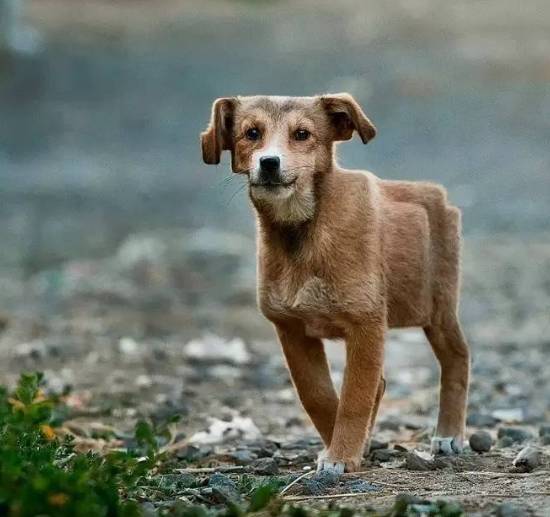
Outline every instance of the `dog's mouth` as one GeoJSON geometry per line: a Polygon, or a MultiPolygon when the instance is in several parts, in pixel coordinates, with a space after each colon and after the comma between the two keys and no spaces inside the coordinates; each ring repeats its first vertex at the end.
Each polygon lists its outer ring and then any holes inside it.
{"type": "Polygon", "coordinates": [[[296,178],[292,179],[292,180],[284,182],[283,181],[279,182],[270,181],[264,182],[250,182],[250,186],[254,188],[264,188],[268,190],[275,190],[279,188],[288,188],[296,183],[296,178]]]}

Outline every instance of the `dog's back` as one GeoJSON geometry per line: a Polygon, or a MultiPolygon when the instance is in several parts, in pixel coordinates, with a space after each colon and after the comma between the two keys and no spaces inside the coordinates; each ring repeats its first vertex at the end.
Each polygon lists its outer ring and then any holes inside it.
{"type": "Polygon", "coordinates": [[[459,210],[448,203],[445,188],[432,183],[400,181],[379,180],[379,187],[384,200],[385,222],[384,232],[388,285],[388,317],[390,326],[428,326],[438,315],[441,304],[455,305],[459,286],[460,214],[459,210]]]}

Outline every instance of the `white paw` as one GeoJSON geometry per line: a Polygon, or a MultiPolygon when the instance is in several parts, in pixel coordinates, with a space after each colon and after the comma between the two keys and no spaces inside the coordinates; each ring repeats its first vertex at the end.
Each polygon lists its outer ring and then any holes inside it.
{"type": "Polygon", "coordinates": [[[331,461],[327,459],[319,459],[317,465],[317,472],[330,472],[339,475],[343,474],[345,471],[345,463],[341,461],[331,461]]]}
{"type": "Polygon", "coordinates": [[[318,453],[317,464],[317,472],[331,472],[337,475],[343,474],[345,470],[346,465],[344,461],[340,461],[333,459],[329,458],[329,454],[326,448],[318,453]]]}
{"type": "Polygon", "coordinates": [[[434,436],[431,441],[431,451],[433,455],[451,455],[460,454],[463,449],[463,440],[458,437],[444,437],[434,436]]]}

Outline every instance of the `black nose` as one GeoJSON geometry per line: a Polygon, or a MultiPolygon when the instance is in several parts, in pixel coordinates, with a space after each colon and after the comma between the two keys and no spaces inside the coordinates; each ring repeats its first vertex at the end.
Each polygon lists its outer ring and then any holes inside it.
{"type": "Polygon", "coordinates": [[[270,173],[274,173],[279,171],[280,165],[280,161],[279,157],[275,156],[265,156],[260,158],[260,168],[262,172],[270,173]]]}

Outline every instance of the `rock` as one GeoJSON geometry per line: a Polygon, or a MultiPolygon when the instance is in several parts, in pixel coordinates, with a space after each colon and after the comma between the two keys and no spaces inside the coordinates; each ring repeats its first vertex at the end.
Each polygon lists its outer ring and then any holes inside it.
{"type": "Polygon", "coordinates": [[[483,452],[487,452],[491,449],[492,445],[492,437],[488,432],[484,431],[477,431],[470,436],[469,441],[470,447],[476,452],[482,453],[483,452]]]}
{"type": "Polygon", "coordinates": [[[496,514],[495,512],[496,517],[526,517],[531,514],[524,508],[518,506],[512,503],[501,503],[496,509],[496,514]]]}
{"type": "Polygon", "coordinates": [[[134,357],[138,357],[142,355],[143,351],[143,346],[131,337],[123,337],[119,340],[118,347],[120,352],[123,356],[134,357]]]}
{"type": "Polygon", "coordinates": [[[428,471],[434,469],[434,465],[433,461],[423,458],[417,451],[413,451],[406,454],[405,459],[405,466],[408,470],[419,471],[428,471]]]}
{"type": "Polygon", "coordinates": [[[247,443],[248,448],[256,454],[258,458],[271,458],[276,453],[279,448],[278,444],[276,442],[269,440],[258,440],[256,441],[247,443]]]}
{"type": "Polygon", "coordinates": [[[275,459],[271,458],[259,458],[252,463],[253,473],[260,475],[274,475],[278,474],[279,470],[278,465],[275,459]]]}
{"type": "Polygon", "coordinates": [[[208,487],[212,489],[212,495],[217,502],[224,504],[231,502],[235,502],[240,500],[240,495],[237,486],[233,480],[227,476],[220,473],[214,473],[208,481],[208,487]]]}
{"type": "Polygon", "coordinates": [[[177,458],[186,461],[191,462],[195,462],[208,456],[212,453],[212,448],[203,446],[197,446],[189,444],[184,447],[178,450],[177,454],[177,458]]]}
{"type": "Polygon", "coordinates": [[[527,446],[520,451],[514,460],[513,463],[514,466],[524,471],[528,472],[534,469],[539,466],[542,462],[542,452],[537,447],[531,446],[527,446]]]}
{"type": "Polygon", "coordinates": [[[402,456],[401,452],[394,449],[378,449],[370,453],[369,457],[371,461],[381,463],[392,461],[394,459],[402,456]]]}
{"type": "Polygon", "coordinates": [[[532,433],[528,430],[522,428],[516,427],[500,427],[497,436],[500,441],[499,444],[503,447],[507,447],[514,444],[520,444],[524,442],[533,438],[532,433]]]}
{"type": "Polygon", "coordinates": [[[539,434],[540,440],[542,445],[550,445],[550,424],[544,424],[540,426],[539,430],[539,434]]]}
{"type": "Polygon", "coordinates": [[[373,438],[370,442],[369,448],[369,452],[382,449],[387,449],[389,444],[387,441],[381,441],[374,439],[373,438]]]}
{"type": "Polygon", "coordinates": [[[480,427],[487,427],[491,428],[495,426],[499,421],[498,419],[493,416],[488,414],[478,413],[472,413],[468,415],[467,422],[467,426],[480,427]]]}
{"type": "Polygon", "coordinates": [[[243,340],[239,338],[235,338],[231,340],[224,339],[212,334],[205,334],[202,338],[189,341],[183,348],[183,352],[185,357],[191,360],[203,362],[225,362],[240,365],[244,365],[250,363],[251,357],[243,340]]]}
{"type": "Polygon", "coordinates": [[[235,414],[229,422],[212,417],[210,426],[207,430],[195,433],[189,440],[189,443],[198,444],[209,444],[222,443],[226,441],[234,439],[251,440],[256,440],[261,438],[261,432],[249,417],[242,417],[235,414]]]}
{"type": "Polygon", "coordinates": [[[234,461],[238,465],[248,465],[258,458],[253,452],[248,449],[238,449],[228,455],[230,459],[234,461]]]}

